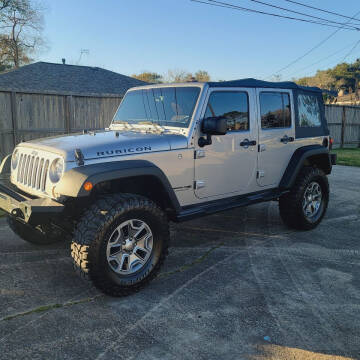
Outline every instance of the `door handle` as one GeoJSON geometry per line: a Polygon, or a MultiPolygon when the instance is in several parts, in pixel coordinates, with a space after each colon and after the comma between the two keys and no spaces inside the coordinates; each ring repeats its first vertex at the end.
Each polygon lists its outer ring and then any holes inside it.
{"type": "Polygon", "coordinates": [[[292,142],[294,141],[294,137],[288,137],[286,134],[284,137],[280,139],[281,142],[285,144],[289,143],[287,142],[292,142]]]}
{"type": "Polygon", "coordinates": [[[254,140],[251,140],[251,141],[248,139],[244,139],[241,143],[240,141],[240,146],[245,147],[243,148],[248,148],[250,146],[254,146],[258,143],[254,140]]]}

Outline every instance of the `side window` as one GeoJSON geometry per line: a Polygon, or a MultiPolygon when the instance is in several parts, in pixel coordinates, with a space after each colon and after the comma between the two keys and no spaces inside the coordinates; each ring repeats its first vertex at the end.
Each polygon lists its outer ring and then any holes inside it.
{"type": "Polygon", "coordinates": [[[301,127],[319,127],[321,124],[321,119],[319,102],[317,96],[300,94],[298,96],[298,103],[299,125],[301,127]]]}
{"type": "Polygon", "coordinates": [[[261,124],[262,129],[283,128],[291,127],[291,119],[290,102],[290,98],[288,93],[274,92],[261,92],[260,95],[261,124]]]}
{"type": "Polygon", "coordinates": [[[248,96],[246,92],[231,91],[214,91],[210,95],[205,115],[205,117],[209,117],[222,116],[226,118],[228,126],[228,131],[240,131],[249,130],[249,105],[248,96]]]}

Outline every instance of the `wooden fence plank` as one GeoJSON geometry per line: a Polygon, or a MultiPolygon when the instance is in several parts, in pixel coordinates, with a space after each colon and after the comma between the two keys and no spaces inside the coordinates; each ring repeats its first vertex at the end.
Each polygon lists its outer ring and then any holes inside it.
{"type": "Polygon", "coordinates": [[[341,138],[340,147],[343,148],[344,144],[345,129],[346,117],[346,109],[344,105],[342,108],[342,116],[341,133],[341,138]]]}
{"type": "Polygon", "coordinates": [[[13,133],[13,139],[14,147],[18,142],[18,137],[17,130],[18,126],[17,122],[17,118],[16,99],[16,94],[15,92],[11,92],[11,117],[13,133]]]}

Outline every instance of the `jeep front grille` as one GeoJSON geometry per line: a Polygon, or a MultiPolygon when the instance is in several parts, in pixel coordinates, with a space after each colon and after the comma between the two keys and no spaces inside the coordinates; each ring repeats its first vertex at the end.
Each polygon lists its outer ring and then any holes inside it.
{"type": "Polygon", "coordinates": [[[16,180],[18,184],[21,184],[27,187],[42,191],[45,191],[47,178],[47,174],[49,167],[49,159],[46,159],[43,157],[31,155],[32,154],[21,153],[19,163],[17,170],[17,175],[16,180]]]}

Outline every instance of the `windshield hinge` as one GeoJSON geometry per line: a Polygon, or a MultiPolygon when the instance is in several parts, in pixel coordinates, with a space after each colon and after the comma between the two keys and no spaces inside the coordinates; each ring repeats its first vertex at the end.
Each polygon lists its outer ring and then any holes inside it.
{"type": "Polygon", "coordinates": [[[74,153],[76,161],[79,166],[83,166],[84,164],[84,156],[81,150],[82,149],[75,149],[74,153]]]}
{"type": "Polygon", "coordinates": [[[195,150],[194,153],[194,159],[197,159],[205,157],[205,150],[195,150]]]}

